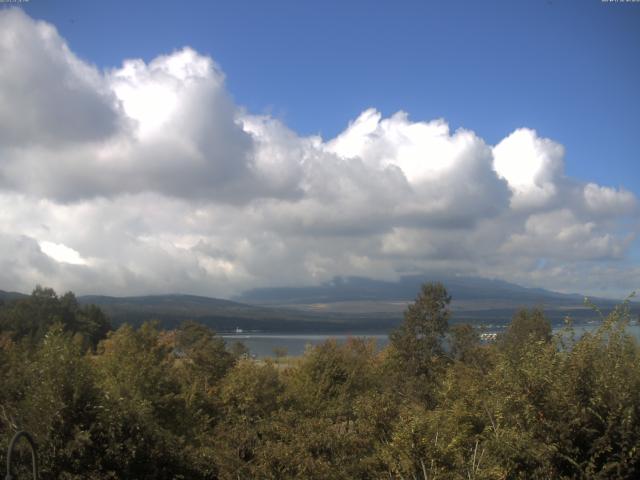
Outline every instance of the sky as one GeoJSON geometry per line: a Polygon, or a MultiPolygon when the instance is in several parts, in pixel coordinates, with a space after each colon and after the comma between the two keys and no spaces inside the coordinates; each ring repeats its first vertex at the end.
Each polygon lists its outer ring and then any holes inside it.
{"type": "Polygon", "coordinates": [[[101,2],[34,0],[1,4],[0,23],[0,289],[30,291],[36,283],[78,293],[138,294],[178,292],[230,297],[246,289],[265,286],[313,285],[350,274],[387,280],[414,273],[476,275],[567,292],[623,297],[640,286],[640,88],[640,3],[595,1],[377,2],[240,1],[228,2],[101,2]]]}

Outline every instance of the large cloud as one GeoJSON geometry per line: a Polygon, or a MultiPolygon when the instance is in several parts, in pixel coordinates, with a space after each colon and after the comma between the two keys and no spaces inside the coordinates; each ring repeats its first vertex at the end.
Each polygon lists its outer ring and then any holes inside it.
{"type": "Polygon", "coordinates": [[[213,60],[186,47],[150,61],[126,60],[120,68],[102,72],[76,57],[51,25],[34,21],[18,10],[0,11],[0,252],[0,288],[27,291],[36,283],[77,291],[122,294],[165,292],[188,292],[224,296],[255,286],[317,283],[341,274],[393,278],[406,273],[441,271],[499,277],[531,285],[596,293],[623,294],[640,285],[638,266],[624,266],[637,232],[638,209],[636,195],[624,189],[577,181],[564,175],[564,147],[530,129],[518,129],[493,147],[469,130],[451,131],[445,120],[413,121],[403,111],[384,119],[376,109],[365,110],[335,138],[302,137],[272,117],[252,115],[236,105],[227,92],[223,73],[213,60]]]}
{"type": "Polygon", "coordinates": [[[512,203],[513,209],[541,208],[552,202],[558,195],[558,180],[563,170],[563,164],[564,148],[552,140],[539,138],[534,130],[520,128],[516,130],[494,147],[493,152],[495,169],[499,176],[506,179],[513,193],[512,203]]]}
{"type": "Polygon", "coordinates": [[[95,68],[81,61],[72,53],[53,27],[43,22],[34,22],[16,8],[0,12],[0,93],[0,144],[4,147],[30,147],[37,145],[55,148],[70,142],[98,141],[107,138],[118,130],[121,117],[116,99],[104,78],[95,68]]]}

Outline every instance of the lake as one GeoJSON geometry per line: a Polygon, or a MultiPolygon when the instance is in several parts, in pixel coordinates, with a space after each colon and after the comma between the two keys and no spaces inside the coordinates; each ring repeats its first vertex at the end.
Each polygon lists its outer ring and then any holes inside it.
{"type": "Polygon", "coordinates": [[[385,333],[375,334],[368,333],[364,334],[353,333],[349,334],[340,333],[336,334],[293,334],[269,333],[260,332],[258,333],[246,333],[224,334],[220,335],[226,340],[227,344],[231,344],[237,341],[241,342],[248,348],[250,352],[258,358],[270,357],[274,356],[274,349],[279,348],[283,348],[287,350],[287,355],[296,356],[303,354],[308,345],[318,345],[330,339],[334,339],[341,343],[345,342],[348,338],[365,338],[375,340],[377,347],[382,349],[389,341],[388,334],[385,333]]]}
{"type": "MultiPolygon", "coordinates": [[[[237,341],[241,342],[249,349],[250,353],[258,358],[273,357],[275,348],[284,348],[288,355],[295,356],[302,355],[307,347],[320,344],[330,339],[335,339],[338,343],[343,343],[349,338],[364,338],[374,340],[378,348],[382,348],[388,344],[389,340],[388,334],[383,332],[374,334],[370,333],[352,333],[348,334],[342,333],[330,334],[284,333],[250,332],[242,333],[220,334],[229,345],[237,341]]],[[[596,328],[599,324],[574,325],[576,337],[596,328]]],[[[627,330],[640,340],[640,324],[629,325],[627,330]]],[[[500,333],[504,328],[490,328],[483,330],[489,333],[500,333]]],[[[557,327],[553,329],[555,334],[561,328],[557,327]]]]}

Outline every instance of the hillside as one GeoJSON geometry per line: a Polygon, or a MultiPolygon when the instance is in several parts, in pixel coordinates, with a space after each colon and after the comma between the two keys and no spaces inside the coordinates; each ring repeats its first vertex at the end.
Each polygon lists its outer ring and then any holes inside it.
{"type": "MultiPolygon", "coordinates": [[[[520,308],[541,307],[552,321],[560,322],[568,315],[578,321],[590,320],[598,316],[591,307],[585,305],[585,296],[578,294],[565,294],[538,288],[528,288],[505,281],[475,277],[441,276],[437,277],[419,276],[406,276],[395,282],[383,281],[357,277],[336,278],[332,281],[316,287],[298,287],[266,288],[250,290],[237,297],[236,300],[255,305],[291,308],[309,312],[347,315],[352,314],[400,318],[407,305],[413,301],[423,282],[442,281],[452,297],[451,307],[454,313],[454,321],[462,321],[488,323],[504,323],[509,321],[514,311],[520,308]]],[[[592,298],[592,302],[605,311],[609,311],[621,301],[612,299],[592,298]]],[[[631,311],[640,312],[640,305],[633,303],[631,311]]]]}
{"type": "Polygon", "coordinates": [[[22,293],[16,292],[9,292],[1,290],[0,291],[0,303],[15,300],[21,298],[28,296],[27,295],[22,293]]]}
{"type": "MultiPolygon", "coordinates": [[[[406,276],[395,282],[382,281],[356,277],[338,278],[319,286],[301,287],[264,288],[247,291],[232,300],[182,294],[117,297],[98,295],[78,296],[80,304],[96,304],[102,308],[116,326],[122,323],[140,324],[148,320],[158,320],[166,328],[174,328],[186,320],[195,320],[211,327],[220,332],[228,332],[236,329],[281,332],[310,332],[387,331],[398,325],[408,304],[413,301],[422,283],[436,279],[423,276],[406,276]]],[[[527,288],[508,282],[471,277],[440,277],[452,297],[453,322],[465,322],[488,325],[508,324],[517,308],[541,307],[553,323],[558,324],[568,315],[578,322],[597,319],[597,314],[584,303],[584,297],[577,294],[564,294],[536,288],[527,288]]],[[[594,303],[606,313],[620,301],[606,299],[593,299],[594,303]]],[[[0,291],[0,301],[10,301],[25,296],[21,293],[0,291]]],[[[640,304],[634,303],[631,310],[634,315],[640,314],[640,304]]]]}
{"type": "MultiPolygon", "coordinates": [[[[339,314],[322,314],[275,306],[267,307],[250,305],[232,301],[200,296],[171,294],[161,295],[126,297],[116,297],[92,295],[79,297],[79,301],[84,304],[96,304],[105,311],[116,325],[124,322],[138,324],[148,320],[159,320],[165,328],[174,328],[186,320],[194,320],[207,325],[221,332],[232,331],[238,328],[247,330],[288,331],[339,331],[354,328],[360,321],[358,316],[339,314]]],[[[371,325],[365,325],[366,329],[386,328],[389,324],[372,319],[371,325]]]]}

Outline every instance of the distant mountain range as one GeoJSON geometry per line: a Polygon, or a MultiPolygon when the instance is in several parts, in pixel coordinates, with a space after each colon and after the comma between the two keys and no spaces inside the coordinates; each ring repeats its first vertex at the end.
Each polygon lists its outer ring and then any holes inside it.
{"type": "Polygon", "coordinates": [[[564,294],[538,288],[528,288],[504,281],[477,277],[433,277],[415,276],[405,276],[394,282],[377,280],[359,277],[340,277],[319,286],[305,287],[264,288],[249,290],[238,296],[237,300],[253,303],[276,304],[291,304],[364,300],[373,301],[391,301],[414,300],[422,284],[426,282],[442,282],[455,300],[484,300],[491,299],[529,302],[560,303],[583,301],[584,296],[577,294],[564,294]]]}
{"type": "MultiPolygon", "coordinates": [[[[264,288],[247,291],[232,300],[227,300],[191,295],[158,295],[127,297],[116,297],[97,295],[78,296],[79,303],[99,305],[115,324],[125,323],[138,324],[154,318],[167,328],[172,328],[187,320],[196,320],[222,332],[236,329],[281,332],[348,332],[387,331],[398,325],[408,304],[414,300],[422,284],[427,281],[441,281],[452,296],[453,321],[492,325],[508,323],[516,310],[520,308],[541,307],[554,323],[561,322],[567,315],[579,322],[597,318],[597,314],[584,303],[584,296],[576,294],[564,294],[536,288],[527,288],[500,280],[492,280],[475,277],[444,277],[406,276],[395,282],[383,281],[357,277],[337,278],[320,286],[300,287],[264,288]]],[[[595,304],[606,313],[620,302],[608,299],[592,299],[595,304]]],[[[25,296],[21,293],[0,291],[0,300],[9,301],[25,296]]],[[[631,305],[634,314],[640,313],[640,304],[635,303],[631,305]]]]}
{"type": "MultiPolygon", "coordinates": [[[[394,282],[357,277],[341,277],[319,286],[309,287],[260,288],[247,291],[234,299],[242,302],[262,306],[295,308],[299,310],[318,313],[370,315],[380,317],[391,315],[399,319],[408,304],[414,300],[424,282],[439,281],[443,283],[452,297],[452,308],[454,321],[491,324],[508,322],[519,308],[541,307],[553,322],[561,322],[568,316],[577,321],[590,320],[598,316],[585,302],[585,296],[578,294],[565,294],[538,288],[527,288],[506,281],[476,277],[442,276],[435,277],[421,276],[406,276],[394,282]]],[[[589,298],[593,303],[605,313],[615,307],[621,301],[601,298],[589,298]]],[[[640,305],[634,303],[631,308],[635,313],[640,312],[640,305]]]]}
{"type": "Polygon", "coordinates": [[[132,297],[80,296],[79,301],[84,304],[95,304],[101,307],[110,317],[115,324],[127,322],[136,325],[148,320],[159,320],[164,327],[172,328],[187,320],[194,320],[208,325],[218,331],[232,331],[238,328],[246,330],[264,330],[283,331],[300,330],[307,331],[319,329],[323,330],[341,327],[343,322],[339,319],[311,314],[293,309],[281,308],[276,306],[266,307],[201,296],[177,294],[132,297]],[[335,323],[339,324],[335,327],[331,327],[335,323]]]}
{"type": "Polygon", "coordinates": [[[0,291],[0,301],[9,301],[28,296],[24,294],[16,292],[8,292],[1,290],[0,291]]]}

